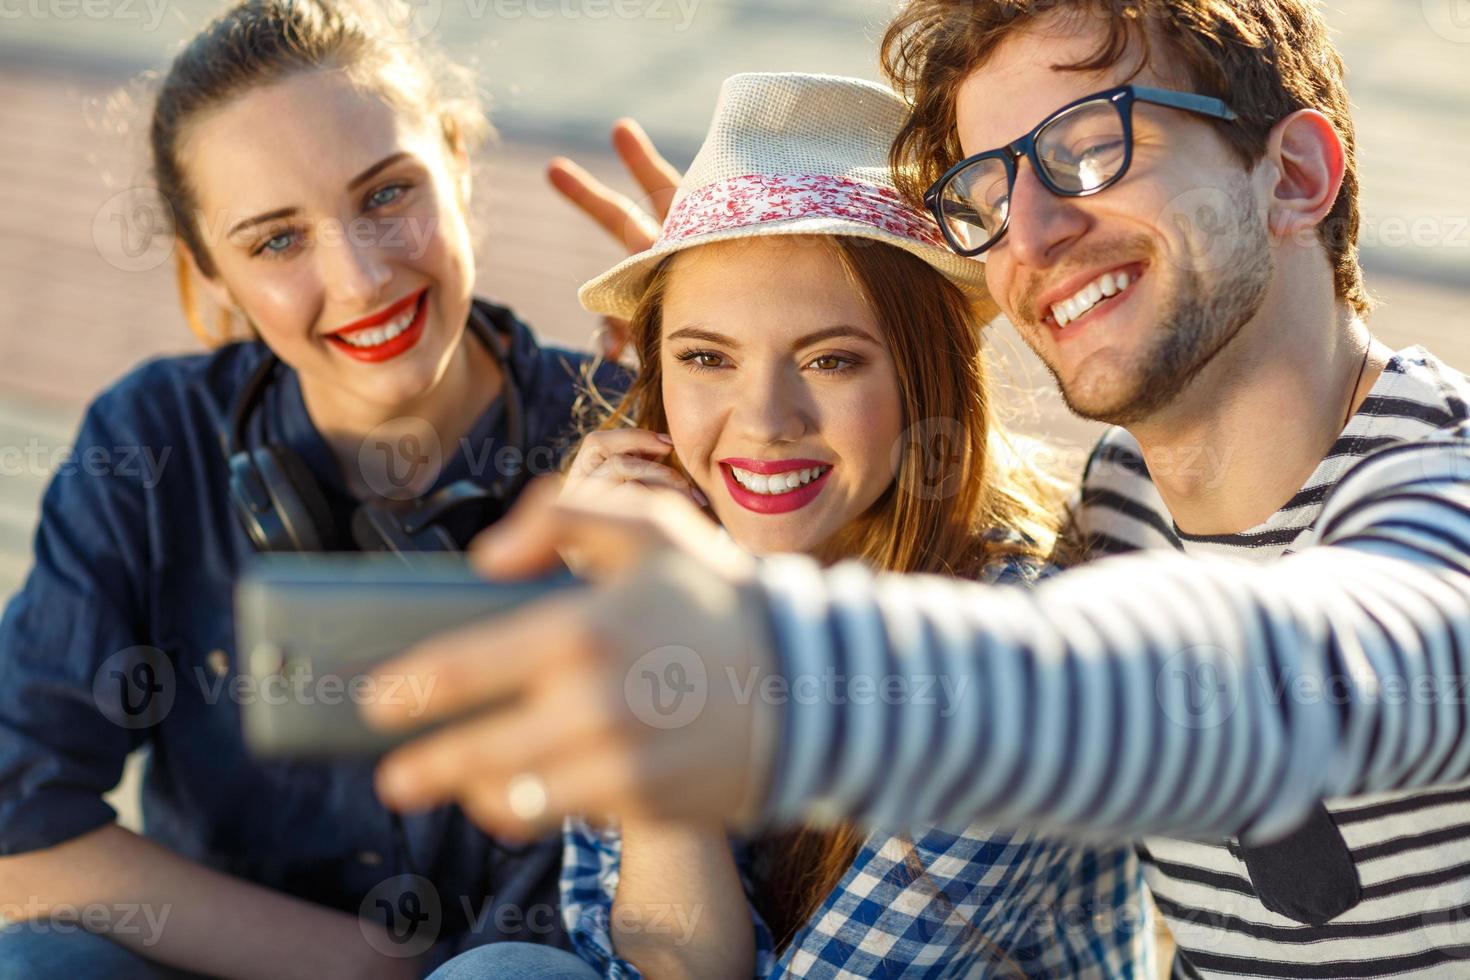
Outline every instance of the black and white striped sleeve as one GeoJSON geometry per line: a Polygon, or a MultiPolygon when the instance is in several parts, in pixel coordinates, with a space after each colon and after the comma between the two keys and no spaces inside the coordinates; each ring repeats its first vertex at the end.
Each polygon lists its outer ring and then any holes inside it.
{"type": "Polygon", "coordinates": [[[923,576],[874,576],[855,564],[823,571],[804,559],[770,559],[760,572],[785,686],[784,732],[767,799],[767,816],[776,821],[840,814],[876,824],[1035,825],[1091,836],[1164,834],[1268,840],[1288,832],[1322,798],[1421,786],[1470,778],[1470,567],[1470,442],[1463,433],[1394,447],[1369,457],[1342,479],[1325,505],[1311,543],[1273,562],[1252,564],[1159,551],[1104,559],[1025,590],[923,576]]]}

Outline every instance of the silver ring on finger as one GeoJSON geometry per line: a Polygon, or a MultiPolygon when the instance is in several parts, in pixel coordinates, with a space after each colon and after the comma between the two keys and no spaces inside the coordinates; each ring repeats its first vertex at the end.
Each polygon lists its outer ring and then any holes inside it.
{"type": "Polygon", "coordinates": [[[547,788],[544,780],[538,775],[527,770],[512,777],[507,786],[507,802],[510,810],[519,819],[528,823],[538,822],[547,813],[549,801],[547,788]]]}

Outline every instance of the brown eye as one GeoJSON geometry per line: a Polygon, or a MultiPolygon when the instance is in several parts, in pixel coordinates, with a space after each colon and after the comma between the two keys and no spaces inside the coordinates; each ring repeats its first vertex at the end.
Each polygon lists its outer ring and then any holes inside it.
{"type": "Polygon", "coordinates": [[[858,362],[849,357],[834,354],[817,356],[807,366],[821,373],[834,374],[842,373],[854,367],[858,362]]]}

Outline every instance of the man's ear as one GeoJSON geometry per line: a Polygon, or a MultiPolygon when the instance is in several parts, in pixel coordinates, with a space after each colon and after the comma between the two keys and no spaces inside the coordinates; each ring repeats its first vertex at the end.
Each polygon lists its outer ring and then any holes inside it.
{"type": "Polygon", "coordinates": [[[1336,202],[1344,177],[1346,165],[1346,153],[1341,139],[1330,120],[1318,110],[1302,109],[1288,116],[1273,127],[1268,139],[1265,160],[1275,164],[1276,174],[1268,202],[1268,227],[1274,236],[1284,239],[1306,229],[1315,229],[1325,218],[1336,202]]]}

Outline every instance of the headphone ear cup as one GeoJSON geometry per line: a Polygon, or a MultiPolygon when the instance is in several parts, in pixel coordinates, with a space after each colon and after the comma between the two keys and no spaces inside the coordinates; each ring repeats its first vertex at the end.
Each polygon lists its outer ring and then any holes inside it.
{"type": "Polygon", "coordinates": [[[330,507],[309,468],[291,451],[279,445],[267,445],[252,451],[256,464],[281,524],[294,550],[304,552],[318,552],[328,550],[331,544],[331,530],[333,523],[330,507]]]}
{"type": "Polygon", "coordinates": [[[453,552],[461,550],[445,528],[431,523],[415,532],[410,532],[400,517],[390,508],[371,502],[365,502],[356,509],[351,520],[351,533],[356,546],[363,552],[385,552],[397,554],[424,552],[453,552]]]}
{"type": "Polygon", "coordinates": [[[415,550],[411,541],[394,516],[387,509],[366,501],[357,507],[351,519],[351,532],[354,542],[360,551],[367,553],[402,553],[415,550]]]}

